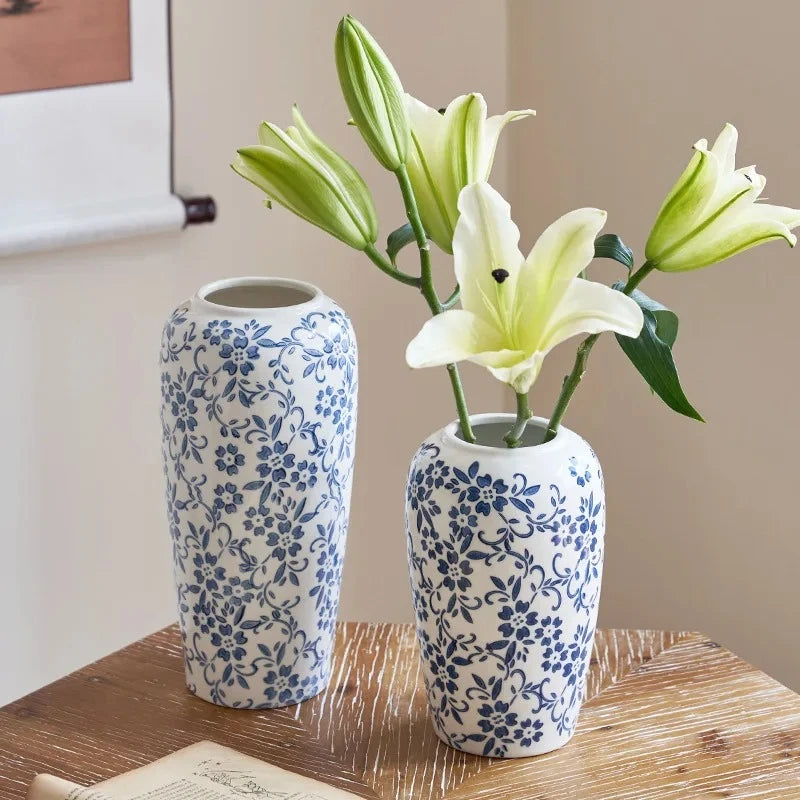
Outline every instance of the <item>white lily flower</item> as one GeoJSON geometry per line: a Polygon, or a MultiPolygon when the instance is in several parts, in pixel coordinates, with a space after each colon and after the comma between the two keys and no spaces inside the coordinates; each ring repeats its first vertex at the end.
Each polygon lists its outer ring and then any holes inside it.
{"type": "Polygon", "coordinates": [[[470,183],[487,181],[491,170],[500,133],[509,122],[536,114],[532,109],[513,111],[487,118],[487,105],[482,95],[475,93],[456,97],[442,114],[406,93],[406,105],[411,124],[411,142],[407,167],[424,227],[428,235],[443,250],[451,254],[453,235],[458,217],[458,200],[461,190],[470,183]]]}
{"type": "Polygon", "coordinates": [[[606,212],[588,207],[570,212],[548,226],[525,259],[518,248],[519,232],[511,217],[509,204],[486,182],[468,185],[459,195],[458,208],[460,212],[453,240],[455,271],[461,290],[462,309],[449,310],[430,319],[407,347],[406,359],[411,368],[437,366],[466,359],[487,367],[494,376],[511,386],[517,394],[527,393],[538,375],[544,356],[557,344],[577,334],[610,331],[636,338],[643,324],[643,313],[634,300],[604,285],[577,277],[593,258],[595,237],[606,221],[606,212]]]}
{"type": "Polygon", "coordinates": [[[707,139],[700,139],[694,146],[695,153],[680,178],[664,201],[646,245],[645,256],[657,269],[668,272],[697,269],[720,261],[771,239],[783,238],[793,247],[797,240],[791,229],[800,225],[800,210],[756,202],[765,187],[766,179],[756,172],[755,165],[735,170],[735,157],[738,133],[733,125],[727,123],[709,151],[707,139]]]}

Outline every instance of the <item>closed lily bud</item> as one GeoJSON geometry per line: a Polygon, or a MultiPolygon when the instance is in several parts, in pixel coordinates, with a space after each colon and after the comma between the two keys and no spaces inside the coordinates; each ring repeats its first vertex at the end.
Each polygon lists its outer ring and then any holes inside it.
{"type": "Polygon", "coordinates": [[[381,48],[362,24],[347,14],[339,23],[335,41],[335,58],[340,85],[353,121],[375,157],[388,170],[395,171],[407,161],[409,147],[410,126],[405,104],[404,92],[396,71],[381,48]]]}
{"type": "Polygon", "coordinates": [[[294,125],[285,132],[273,124],[264,122],[259,129],[259,144],[240,149],[232,167],[240,175],[261,189],[269,198],[356,249],[362,250],[376,241],[378,230],[377,216],[370,191],[355,168],[314,134],[295,105],[293,112],[294,125]]]}
{"type": "Polygon", "coordinates": [[[738,133],[733,125],[727,123],[710,150],[706,139],[699,140],[694,146],[695,152],[688,166],[663,203],[646,245],[645,256],[657,269],[667,272],[693,270],[721,261],[740,252],[772,239],[783,238],[792,248],[796,243],[796,237],[790,230],[800,225],[800,210],[757,202],[767,180],[753,166],[735,169],[735,158],[738,133]]]}
{"type": "Polygon", "coordinates": [[[452,253],[452,244],[455,227],[459,217],[458,200],[462,189],[471,183],[488,181],[500,133],[509,122],[536,114],[532,109],[513,111],[487,118],[487,105],[482,95],[474,93],[457,97],[441,113],[407,94],[406,101],[411,124],[412,141],[408,164],[408,171],[424,227],[429,237],[445,252],[452,253]]]}

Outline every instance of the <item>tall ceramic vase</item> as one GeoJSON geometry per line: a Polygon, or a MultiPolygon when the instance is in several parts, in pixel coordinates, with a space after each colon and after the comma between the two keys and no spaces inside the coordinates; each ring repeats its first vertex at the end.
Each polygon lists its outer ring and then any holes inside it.
{"type": "Polygon", "coordinates": [[[328,684],[333,631],[337,613],[351,489],[356,414],[357,356],[352,326],[342,310],[314,286],[293,280],[245,278],[208,284],[170,316],[164,329],[161,352],[162,430],[167,500],[187,683],[192,693],[213,703],[241,708],[265,708],[295,704],[320,692],[328,684]]]}
{"type": "Polygon", "coordinates": [[[541,754],[562,747],[573,734],[583,695],[595,628],[602,571],[605,510],[602,474],[593,450],[581,437],[563,427],[551,442],[531,446],[543,438],[545,420],[532,419],[522,447],[511,450],[502,447],[501,435],[514,423],[511,415],[498,414],[473,417],[479,444],[469,444],[457,436],[456,422],[436,432],[424,442],[412,460],[407,491],[407,527],[408,555],[419,644],[432,722],[440,738],[457,749],[488,756],[517,757],[541,754]]]}

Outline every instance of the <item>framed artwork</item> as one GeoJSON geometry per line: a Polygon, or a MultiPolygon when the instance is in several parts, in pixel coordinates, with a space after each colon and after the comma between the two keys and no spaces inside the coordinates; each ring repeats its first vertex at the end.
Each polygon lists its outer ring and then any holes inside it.
{"type": "Polygon", "coordinates": [[[182,228],[188,219],[184,202],[172,193],[172,130],[168,0],[0,0],[0,256],[116,237],[182,228]]]}
{"type": "Polygon", "coordinates": [[[128,81],[132,80],[131,57],[131,35],[129,0],[90,0],[51,2],[47,0],[6,0],[0,8],[0,94],[34,91],[128,81]]]}

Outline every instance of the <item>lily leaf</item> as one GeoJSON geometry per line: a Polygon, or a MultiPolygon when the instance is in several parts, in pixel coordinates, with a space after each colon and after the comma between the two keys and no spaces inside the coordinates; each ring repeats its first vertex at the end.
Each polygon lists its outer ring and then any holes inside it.
{"type": "MultiPolygon", "coordinates": [[[[674,346],[677,336],[679,320],[677,314],[666,307],[657,301],[649,297],[639,290],[634,290],[630,295],[642,309],[650,312],[655,316],[657,323],[657,333],[660,339],[670,348],[674,346]]],[[[622,289],[622,284],[618,287],[622,289]]],[[[618,288],[617,285],[613,288],[618,288]]]]}
{"type": "Polygon", "coordinates": [[[392,263],[396,265],[396,257],[400,250],[409,244],[415,241],[415,236],[410,224],[408,223],[390,233],[387,239],[387,253],[392,263]]]}
{"type": "MultiPolygon", "coordinates": [[[[631,298],[642,308],[644,319],[642,331],[636,339],[619,335],[615,336],[621,348],[654,392],[674,411],[701,422],[705,421],[698,411],[689,402],[682,388],[672,353],[672,348],[677,338],[678,318],[676,314],[661,304],[635,289],[631,294],[631,298]]],[[[620,290],[624,287],[624,283],[616,283],[613,288],[620,290]]]]}
{"type": "Polygon", "coordinates": [[[627,268],[629,272],[633,269],[634,263],[634,258],[632,250],[624,243],[618,235],[614,234],[604,234],[595,238],[595,258],[607,258],[615,260],[622,264],[627,268]]]}

